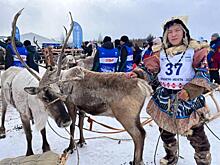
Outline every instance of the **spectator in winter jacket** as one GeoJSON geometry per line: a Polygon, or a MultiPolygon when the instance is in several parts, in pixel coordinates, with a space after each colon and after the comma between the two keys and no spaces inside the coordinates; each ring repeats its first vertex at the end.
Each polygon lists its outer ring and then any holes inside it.
{"type": "Polygon", "coordinates": [[[24,43],[23,43],[28,52],[27,61],[27,65],[29,66],[36,71],[39,72],[39,67],[37,63],[38,63],[38,62],[41,58],[37,51],[36,52],[36,47],[32,46],[30,41],[29,40],[25,40],[24,43]]]}
{"type": "MultiPolygon", "coordinates": [[[[5,48],[6,52],[5,61],[5,69],[7,69],[12,66],[23,67],[24,67],[23,65],[17,57],[14,51],[13,50],[11,42],[11,38],[9,37],[8,37],[5,42],[0,41],[0,46],[4,48],[5,48]]],[[[24,62],[27,62],[27,59],[28,53],[26,49],[21,42],[15,39],[15,43],[18,51],[22,58],[24,62]]]]}
{"type": "Polygon", "coordinates": [[[150,34],[149,36],[148,34],[146,41],[143,45],[144,49],[141,54],[142,58],[142,61],[145,61],[143,60],[151,56],[152,55],[152,51],[153,41],[155,37],[150,34]]]}
{"type": "Polygon", "coordinates": [[[82,46],[84,55],[85,53],[86,55],[87,56],[91,56],[93,51],[93,47],[91,42],[85,41],[83,45],[82,46]]]}
{"type": "Polygon", "coordinates": [[[208,63],[209,67],[210,79],[211,82],[216,81],[214,82],[220,84],[219,70],[220,66],[220,37],[218,33],[214,33],[211,37],[210,47],[211,49],[207,56],[208,63]]]}
{"type": "Polygon", "coordinates": [[[115,39],[114,43],[114,47],[118,49],[119,53],[121,48],[120,44],[120,40],[119,39],[115,39]]]}
{"type": "Polygon", "coordinates": [[[96,53],[94,57],[94,61],[92,71],[101,72],[116,72],[118,59],[119,54],[118,53],[118,49],[116,48],[114,48],[113,43],[111,41],[111,37],[107,36],[105,36],[102,44],[101,47],[97,47],[97,49],[96,53]]]}
{"type": "Polygon", "coordinates": [[[135,43],[133,55],[133,58],[134,64],[139,65],[139,64],[141,61],[141,54],[142,50],[140,48],[137,43],[135,43]]]}
{"type": "Polygon", "coordinates": [[[120,39],[121,50],[120,53],[120,58],[118,71],[121,72],[130,72],[133,68],[133,51],[132,44],[133,43],[129,42],[129,38],[126,36],[122,36],[120,39]]]}

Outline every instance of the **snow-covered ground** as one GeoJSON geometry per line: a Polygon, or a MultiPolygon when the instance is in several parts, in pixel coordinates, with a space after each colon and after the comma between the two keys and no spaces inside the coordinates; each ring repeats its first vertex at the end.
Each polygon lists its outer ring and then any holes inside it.
{"type": "MultiPolygon", "coordinates": [[[[79,157],[80,165],[128,165],[133,158],[133,142],[130,140],[114,140],[107,138],[96,138],[102,136],[106,136],[118,139],[130,139],[130,136],[126,132],[122,133],[108,135],[104,134],[100,134],[84,131],[86,139],[87,138],[95,137],[87,140],[87,145],[82,148],[78,148],[79,152],[79,157]]],[[[19,116],[15,108],[9,107],[6,116],[6,130],[7,128],[6,138],[0,140],[0,160],[10,157],[15,157],[23,155],[26,153],[26,142],[24,130],[20,129],[21,123],[19,116]]],[[[147,134],[145,141],[144,151],[143,158],[146,165],[154,164],[154,154],[159,133],[158,128],[156,124],[152,122],[151,125],[144,126],[145,130],[147,134]]],[[[178,165],[194,165],[195,163],[193,157],[194,153],[193,149],[185,137],[180,137],[180,154],[182,158],[179,159],[178,165]]],[[[47,135],[52,151],[62,155],[62,151],[69,145],[69,141],[58,136],[47,125],[47,135]]],[[[207,134],[211,144],[212,161],[212,165],[219,165],[220,159],[219,155],[220,149],[220,141],[215,138],[210,132],[210,131],[206,129],[207,134]]],[[[41,146],[42,142],[40,133],[33,127],[33,145],[34,153],[42,153],[41,146]]],[[[98,121],[118,128],[122,128],[121,126],[115,119],[106,117],[96,117],[92,116],[92,118],[98,121]]],[[[216,119],[208,124],[211,129],[220,137],[220,119],[216,119]]],[[[61,134],[62,136],[69,137],[67,132],[63,129],[58,128],[53,120],[49,119],[49,121],[55,130],[61,134]]],[[[72,154],[68,156],[67,165],[75,165],[77,162],[77,156],[76,151],[72,154]]],[[[164,152],[163,147],[161,140],[160,141],[156,157],[157,163],[159,165],[159,159],[164,156],[164,152]]],[[[112,131],[95,124],[94,123],[93,129],[100,131],[112,131]]],[[[216,111],[215,107],[213,103],[209,97],[207,100],[209,106],[212,110],[216,111]]],[[[141,115],[143,121],[147,115],[143,107],[141,115]]],[[[216,97],[219,103],[220,101],[220,95],[218,91],[216,97]]],[[[78,138],[79,136],[78,129],[76,129],[75,137],[78,138]]],[[[85,127],[89,127],[88,121],[85,121],[85,127]]]]}

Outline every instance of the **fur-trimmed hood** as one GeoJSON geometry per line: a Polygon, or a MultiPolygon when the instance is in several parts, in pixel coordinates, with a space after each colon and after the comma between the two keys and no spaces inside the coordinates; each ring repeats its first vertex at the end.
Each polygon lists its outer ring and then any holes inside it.
{"type": "MultiPolygon", "coordinates": [[[[196,51],[199,50],[203,48],[209,48],[209,44],[205,42],[203,42],[199,43],[199,42],[193,39],[191,39],[189,43],[188,48],[192,48],[196,51]]],[[[186,47],[185,45],[182,45],[178,46],[174,46],[166,49],[167,54],[171,55],[175,55],[181,52],[185,51],[186,47]]],[[[153,53],[157,52],[163,49],[164,49],[162,43],[161,45],[157,45],[152,47],[153,53]]]]}

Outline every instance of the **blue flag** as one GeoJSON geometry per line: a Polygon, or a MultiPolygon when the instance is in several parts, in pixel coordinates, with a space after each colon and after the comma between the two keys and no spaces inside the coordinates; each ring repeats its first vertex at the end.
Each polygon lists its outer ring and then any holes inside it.
{"type": "Polygon", "coordinates": [[[20,34],[19,29],[16,25],[15,37],[19,42],[20,40],[20,34]]]}
{"type": "Polygon", "coordinates": [[[73,30],[73,48],[81,48],[82,44],[83,38],[82,28],[81,28],[80,24],[74,21],[73,30]]]}

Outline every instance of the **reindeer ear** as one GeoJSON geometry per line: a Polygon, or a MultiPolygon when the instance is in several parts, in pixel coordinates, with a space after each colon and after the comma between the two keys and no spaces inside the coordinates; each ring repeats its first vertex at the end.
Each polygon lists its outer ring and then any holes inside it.
{"type": "Polygon", "coordinates": [[[37,87],[25,87],[24,89],[27,93],[31,95],[35,95],[40,92],[39,88],[37,87]]]}

